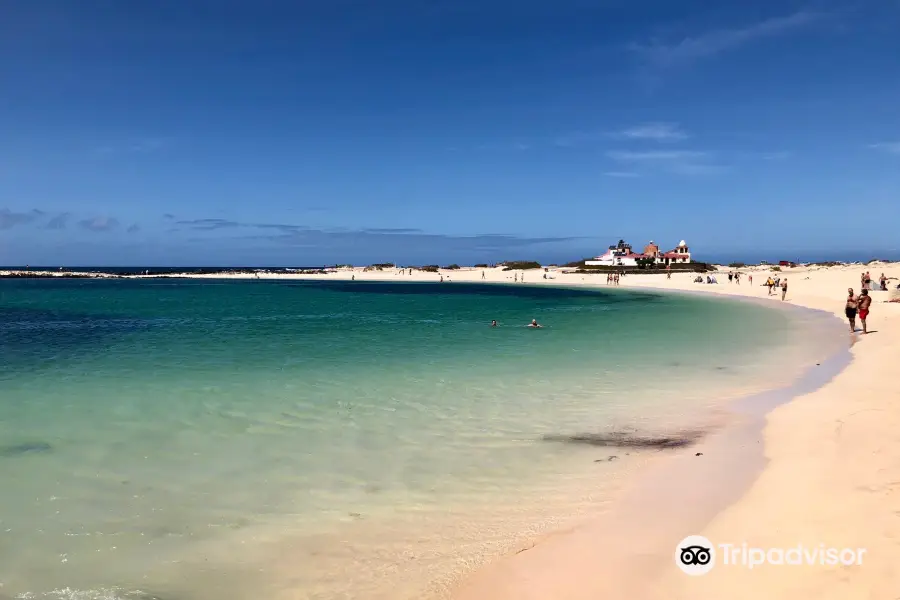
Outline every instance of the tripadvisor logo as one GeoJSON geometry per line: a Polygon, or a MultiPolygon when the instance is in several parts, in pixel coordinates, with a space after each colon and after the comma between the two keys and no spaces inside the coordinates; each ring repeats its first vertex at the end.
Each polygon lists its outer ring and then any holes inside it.
{"type": "Polygon", "coordinates": [[[674,556],[676,564],[684,573],[694,576],[707,574],[717,563],[726,566],[736,566],[751,569],[762,565],[813,566],[862,565],[866,548],[842,548],[826,547],[824,543],[810,548],[801,544],[787,548],[772,547],[768,548],[753,547],[746,544],[720,543],[716,545],[703,536],[691,535],[682,540],[676,547],[674,556]]]}
{"type": "Polygon", "coordinates": [[[715,565],[715,546],[704,536],[692,535],[685,538],[676,546],[675,555],[676,565],[685,573],[693,576],[707,574],[715,565]]]}

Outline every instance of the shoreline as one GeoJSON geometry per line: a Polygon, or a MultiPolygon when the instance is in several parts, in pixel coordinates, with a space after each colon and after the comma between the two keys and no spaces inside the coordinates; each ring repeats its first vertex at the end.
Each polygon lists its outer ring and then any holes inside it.
{"type": "MultiPolygon", "coordinates": [[[[827,429],[829,422],[817,414],[815,398],[837,396],[836,409],[840,412],[838,386],[860,384],[860,357],[869,358],[874,344],[855,344],[852,338],[849,349],[832,358],[846,357],[846,364],[824,370],[810,369],[796,384],[736,401],[732,408],[744,414],[758,412],[757,417],[732,424],[695,447],[664,458],[636,477],[628,496],[622,498],[615,517],[596,520],[536,546],[533,551],[497,560],[464,582],[454,597],[463,600],[552,598],[591,600],[598,597],[662,599],[679,598],[741,598],[852,597],[852,579],[879,579],[878,572],[830,568],[831,584],[823,584],[822,573],[809,569],[754,571],[736,569],[720,570],[707,577],[685,577],[673,564],[675,544],[688,535],[704,534],[709,539],[767,547],[791,547],[803,541],[810,546],[829,541],[834,547],[850,547],[852,543],[837,543],[846,521],[815,522],[815,527],[802,528],[803,535],[785,539],[776,528],[762,533],[774,511],[770,497],[798,495],[791,484],[801,471],[785,463],[792,459],[806,467],[810,459],[794,444],[795,455],[786,452],[799,427],[827,429]],[[664,499],[674,497],[679,504],[689,503],[693,509],[673,517],[664,499]],[[710,486],[716,467],[700,460],[716,453],[725,458],[718,468],[718,479],[710,486]],[[807,389],[802,382],[816,377],[823,380],[807,389]],[[759,463],[747,468],[754,452],[759,463]],[[774,485],[775,470],[784,473],[774,485]],[[692,451],[703,451],[703,457],[692,456],[692,451]],[[706,501],[705,510],[696,504],[706,501]],[[761,540],[778,541],[765,545],[761,540]],[[815,596],[800,591],[810,589],[815,596]]],[[[695,286],[650,276],[642,278],[627,277],[622,287],[689,293],[751,297],[754,287],[729,284],[695,286]]],[[[820,288],[802,296],[798,307],[838,315],[828,304],[842,305],[837,286],[834,298],[822,296],[820,288]]],[[[897,331],[900,306],[877,303],[880,332],[897,331]]],[[[814,489],[796,504],[819,505],[829,514],[833,509],[828,489],[814,489]]],[[[894,546],[874,529],[854,532],[853,539],[867,538],[883,546],[894,546]]],[[[892,547],[875,558],[882,567],[895,562],[898,551],[892,547]]],[[[865,586],[896,590],[897,575],[865,586]]],[[[854,285],[847,267],[833,269],[844,283],[844,288],[854,285]]],[[[781,519],[796,521],[805,513],[794,509],[781,519]]],[[[821,461],[823,470],[835,472],[830,457],[821,461]]],[[[849,470],[835,473],[834,480],[851,479],[849,470]]],[[[876,515],[898,514],[882,506],[876,515]]],[[[878,379],[885,387],[889,376],[882,371],[878,379]]],[[[882,407],[862,409],[868,414],[884,411],[882,407]]],[[[899,353],[894,343],[894,364],[899,353]]],[[[898,487],[890,482],[888,492],[898,487]]]]}
{"type": "MultiPolygon", "coordinates": [[[[898,576],[880,577],[900,554],[881,533],[877,520],[896,514],[888,506],[897,506],[894,480],[900,480],[897,451],[885,451],[878,440],[894,440],[900,421],[882,401],[898,394],[890,387],[889,370],[900,355],[895,335],[900,329],[900,305],[883,304],[878,298],[869,324],[874,333],[842,352],[853,359],[836,372],[812,369],[800,379],[828,374],[825,381],[811,388],[781,387],[740,400],[750,412],[763,410],[758,416],[747,415],[686,450],[659,457],[630,483],[622,511],[540,539],[531,549],[496,559],[463,578],[456,597],[467,599],[540,598],[573,599],[605,597],[652,598],[788,597],[805,596],[848,598],[854,588],[852,581],[866,581],[866,589],[895,590],[898,576]],[[877,566],[868,571],[834,568],[754,571],[726,570],[700,578],[687,578],[673,566],[672,553],[676,542],[689,534],[702,534],[713,540],[748,541],[757,546],[796,545],[799,539],[813,546],[820,541],[834,541],[837,547],[841,532],[853,528],[851,538],[880,544],[883,552],[869,555],[877,566]],[[635,532],[613,522],[629,518],[647,528],[647,515],[659,515],[660,499],[674,499],[691,507],[689,514],[661,519],[664,530],[635,532]],[[824,456],[810,456],[809,448],[834,447],[833,428],[840,423],[842,440],[867,450],[851,449],[847,458],[831,452],[824,456]],[[853,506],[870,503],[871,511],[861,514],[841,510],[834,488],[853,506]],[[864,481],[874,499],[856,498],[860,488],[848,483],[864,481]],[[787,507],[772,506],[772,496],[792,498],[787,507]],[[623,597],[624,586],[634,584],[638,588],[623,597]],[[814,481],[807,473],[811,469],[823,477],[814,481]],[[851,411],[842,404],[849,391],[851,411]],[[843,423],[853,416],[852,433],[843,423]],[[817,510],[796,510],[805,504],[817,510]],[[754,453],[759,462],[748,467],[754,453]],[[797,531],[792,538],[782,532],[797,531]],[[843,513],[845,521],[832,518],[843,513]],[[773,401],[764,407],[766,395],[773,401]]],[[[797,307],[840,315],[842,290],[858,284],[858,264],[834,267],[790,268],[780,273],[792,281],[788,300],[797,307]]],[[[721,283],[715,286],[691,284],[686,273],[667,281],[662,273],[623,277],[621,288],[658,290],[662,292],[708,294],[782,304],[776,295],[768,299],[762,287],[721,283]]],[[[264,276],[259,279],[280,279],[437,282],[439,274],[415,272],[413,277],[360,269],[321,275],[301,274],[264,276]]],[[[548,281],[526,270],[529,285],[601,288],[601,276],[554,272],[548,281]]],[[[492,279],[480,280],[481,269],[466,269],[447,273],[448,280],[475,283],[511,284],[519,272],[485,269],[492,279]]],[[[253,274],[231,274],[225,277],[204,274],[186,277],[201,279],[258,279],[253,274]]],[[[892,276],[900,275],[895,265],[881,265],[892,276]]]]}

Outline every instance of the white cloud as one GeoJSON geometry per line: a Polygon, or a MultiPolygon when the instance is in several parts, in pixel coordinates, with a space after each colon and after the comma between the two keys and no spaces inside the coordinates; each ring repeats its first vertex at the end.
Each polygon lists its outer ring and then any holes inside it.
{"type": "Polygon", "coordinates": [[[691,176],[710,175],[726,171],[727,167],[710,162],[710,155],[705,152],[688,150],[654,151],[632,151],[619,150],[606,152],[606,157],[621,163],[638,164],[650,169],[671,174],[691,176]]]}
{"type": "Polygon", "coordinates": [[[636,178],[641,176],[638,173],[630,171],[608,171],[603,173],[603,175],[608,177],[625,178],[636,178]]]}
{"type": "Polygon", "coordinates": [[[672,142],[687,139],[688,135],[680,129],[678,124],[658,122],[651,122],[625,129],[621,134],[621,137],[640,140],[648,140],[660,142],[672,142]]]}
{"type": "Polygon", "coordinates": [[[735,49],[753,41],[786,34],[792,31],[801,29],[821,19],[822,15],[818,13],[802,11],[786,16],[770,18],[742,28],[722,29],[709,31],[693,37],[686,37],[675,43],[663,43],[656,41],[646,44],[631,44],[630,49],[648,61],[659,66],[671,66],[690,63],[696,60],[716,55],[726,51],[735,49]]]}
{"type": "Polygon", "coordinates": [[[651,162],[668,161],[691,160],[701,159],[706,157],[707,153],[698,151],[680,150],[675,150],[671,151],[610,151],[606,153],[607,157],[617,161],[626,162],[651,162]]]}
{"type": "Polygon", "coordinates": [[[885,151],[894,154],[900,154],[900,141],[896,142],[886,142],[874,144],[869,145],[871,148],[885,151]]]}

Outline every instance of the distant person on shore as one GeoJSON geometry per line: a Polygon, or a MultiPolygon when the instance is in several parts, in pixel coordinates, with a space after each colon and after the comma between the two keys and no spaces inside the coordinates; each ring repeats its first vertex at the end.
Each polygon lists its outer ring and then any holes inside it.
{"type": "Polygon", "coordinates": [[[667,279],[671,279],[671,269],[670,265],[667,265],[666,268],[667,279]]]}
{"type": "Polygon", "coordinates": [[[481,279],[484,280],[485,280],[485,270],[484,272],[483,270],[481,275],[482,275],[481,279]]]}
{"type": "Polygon", "coordinates": [[[884,273],[882,273],[879,279],[880,285],[880,289],[883,291],[887,291],[887,279],[884,273]]]}
{"type": "Polygon", "coordinates": [[[749,274],[748,277],[749,284],[752,285],[753,283],[753,279],[752,274],[749,274]]]}
{"type": "Polygon", "coordinates": [[[858,304],[858,298],[855,296],[852,288],[848,288],[848,295],[845,306],[845,314],[849,322],[851,333],[854,333],[856,329],[856,319],[858,304]]]}
{"type": "Polygon", "coordinates": [[[735,276],[735,281],[737,285],[740,285],[740,279],[741,275],[740,273],[736,273],[735,276]]]}
{"type": "Polygon", "coordinates": [[[868,334],[867,330],[866,319],[869,313],[871,302],[872,304],[872,299],[869,295],[868,290],[864,289],[858,299],[858,313],[862,328],[862,334],[868,334]]]}
{"type": "Polygon", "coordinates": [[[788,287],[788,281],[786,277],[782,282],[781,285],[782,295],[781,300],[784,301],[787,293],[788,287]]]}
{"type": "Polygon", "coordinates": [[[766,279],[765,285],[768,289],[768,295],[772,295],[773,285],[774,287],[774,282],[771,276],[766,279]]]}
{"type": "Polygon", "coordinates": [[[514,273],[514,282],[518,282],[518,273],[514,273]]]}
{"type": "Polygon", "coordinates": [[[497,321],[496,320],[492,320],[491,325],[491,327],[497,327],[498,325],[497,321]]]}
{"type": "Polygon", "coordinates": [[[536,320],[537,319],[533,319],[529,325],[526,327],[533,328],[542,328],[542,325],[538,324],[536,320]]]}
{"type": "Polygon", "coordinates": [[[729,284],[730,283],[732,283],[734,278],[734,274],[730,272],[728,275],[729,284]]]}
{"type": "Polygon", "coordinates": [[[353,275],[351,275],[351,281],[355,281],[355,274],[353,275]]]}

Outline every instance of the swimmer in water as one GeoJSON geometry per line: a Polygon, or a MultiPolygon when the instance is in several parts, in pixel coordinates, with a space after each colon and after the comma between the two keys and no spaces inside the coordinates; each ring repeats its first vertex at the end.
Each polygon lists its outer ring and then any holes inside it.
{"type": "Polygon", "coordinates": [[[497,327],[498,325],[496,320],[492,320],[491,325],[491,327],[497,327]]]}
{"type": "Polygon", "coordinates": [[[538,324],[536,320],[534,318],[532,321],[527,327],[532,328],[540,328],[543,326],[539,324],[538,324]]]}

